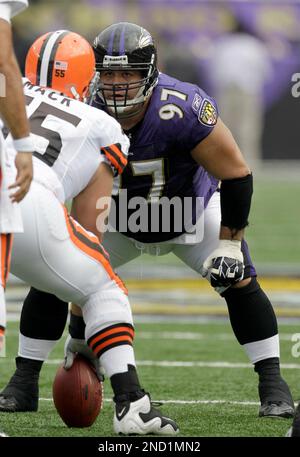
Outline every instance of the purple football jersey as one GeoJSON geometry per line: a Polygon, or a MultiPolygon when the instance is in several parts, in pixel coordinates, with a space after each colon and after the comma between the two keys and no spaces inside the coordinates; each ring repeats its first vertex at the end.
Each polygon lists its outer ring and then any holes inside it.
{"type": "MultiPolygon", "coordinates": [[[[131,145],[129,151],[128,164],[121,176],[121,194],[126,190],[127,202],[132,202],[123,213],[127,221],[121,220],[121,212],[119,206],[126,206],[126,200],[121,195],[114,197],[117,207],[115,224],[117,229],[125,235],[146,243],[153,243],[169,240],[185,232],[184,222],[180,228],[175,223],[175,216],[170,209],[170,227],[164,228],[160,222],[151,220],[157,212],[151,211],[151,207],[160,205],[163,197],[170,199],[177,197],[182,201],[182,219],[190,219],[194,225],[199,215],[199,209],[196,204],[197,197],[202,197],[205,207],[218,185],[218,181],[197,164],[191,155],[191,150],[211,133],[217,121],[218,113],[215,101],[196,85],[179,81],[164,74],[160,74],[158,84],[154,89],[146,112],[142,121],[130,131],[126,132],[129,136],[131,145]],[[130,221],[130,217],[136,210],[134,197],[143,197],[148,215],[148,224],[137,231],[124,222],[130,221]],[[188,197],[191,201],[192,214],[185,213],[184,209],[188,197]],[[135,206],[134,210],[129,208],[135,206]]],[[[165,208],[162,204],[161,212],[166,212],[165,208]]]]}

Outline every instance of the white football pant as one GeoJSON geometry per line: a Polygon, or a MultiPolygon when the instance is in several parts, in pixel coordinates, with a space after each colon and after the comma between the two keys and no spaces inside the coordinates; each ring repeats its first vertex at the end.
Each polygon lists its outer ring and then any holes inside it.
{"type": "Polygon", "coordinates": [[[51,191],[33,181],[30,191],[20,204],[24,226],[24,233],[16,234],[14,240],[14,247],[12,255],[11,272],[35,288],[54,294],[61,299],[68,302],[72,301],[81,306],[86,324],[86,338],[103,328],[121,322],[132,324],[132,317],[126,289],[119,277],[115,274],[108,260],[108,256],[95,235],[87,231],[69,216],[66,210],[51,191]]]}

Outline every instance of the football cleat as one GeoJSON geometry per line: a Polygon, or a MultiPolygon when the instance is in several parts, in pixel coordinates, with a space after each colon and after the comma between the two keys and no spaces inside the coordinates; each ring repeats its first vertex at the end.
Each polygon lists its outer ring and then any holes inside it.
{"type": "Polygon", "coordinates": [[[22,364],[17,357],[17,369],[7,385],[0,394],[0,412],[29,412],[38,410],[39,389],[38,384],[38,376],[29,369],[24,369],[22,364]]]}
{"type": "Polygon", "coordinates": [[[273,417],[290,418],[294,417],[294,407],[289,404],[285,402],[264,402],[266,403],[262,404],[259,410],[259,417],[273,417]]]}
{"type": "Polygon", "coordinates": [[[116,403],[113,424],[115,433],[123,435],[146,435],[150,434],[171,436],[179,433],[179,429],[176,423],[172,420],[162,415],[161,412],[153,408],[149,395],[145,394],[143,397],[133,402],[127,401],[116,403]]]}
{"type": "Polygon", "coordinates": [[[38,409],[38,398],[33,397],[30,393],[23,392],[22,390],[12,389],[12,394],[5,393],[7,390],[0,394],[0,412],[36,412],[38,409]]]}
{"type": "Polygon", "coordinates": [[[271,379],[260,380],[258,388],[261,402],[261,406],[259,410],[259,417],[289,418],[294,417],[295,410],[294,409],[294,404],[289,387],[288,386],[281,376],[271,379]]]}
{"type": "Polygon", "coordinates": [[[30,394],[29,396],[25,394],[21,391],[15,391],[15,395],[0,394],[0,412],[36,412],[38,409],[38,400],[32,399],[30,394]]]}
{"type": "Polygon", "coordinates": [[[8,437],[8,435],[0,430],[0,437],[8,437]]]}

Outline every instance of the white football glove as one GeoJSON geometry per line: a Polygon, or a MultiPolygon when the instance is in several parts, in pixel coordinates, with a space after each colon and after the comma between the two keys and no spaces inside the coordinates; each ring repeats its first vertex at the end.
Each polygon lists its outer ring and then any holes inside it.
{"type": "Polygon", "coordinates": [[[73,364],[76,354],[80,354],[90,361],[94,367],[99,381],[104,381],[104,369],[100,365],[99,360],[94,354],[91,348],[89,347],[84,339],[78,339],[72,338],[69,334],[65,342],[64,351],[65,356],[64,367],[66,370],[70,369],[73,364]]]}
{"type": "Polygon", "coordinates": [[[241,250],[241,241],[235,240],[220,240],[219,245],[208,257],[203,264],[201,271],[202,276],[208,278],[214,288],[223,288],[223,291],[230,286],[243,279],[244,273],[244,261],[243,254],[241,250]]]}

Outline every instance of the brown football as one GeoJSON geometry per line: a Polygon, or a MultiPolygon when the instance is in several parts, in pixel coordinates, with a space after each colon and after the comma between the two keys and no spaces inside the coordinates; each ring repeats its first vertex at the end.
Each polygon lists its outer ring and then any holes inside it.
{"type": "Polygon", "coordinates": [[[53,384],[53,398],[55,406],[60,416],[68,427],[80,427],[78,428],[88,427],[92,425],[101,411],[103,400],[103,388],[102,384],[97,377],[94,369],[88,360],[81,356],[77,355],[71,368],[66,371],[62,364],[58,369],[53,384]]]}

